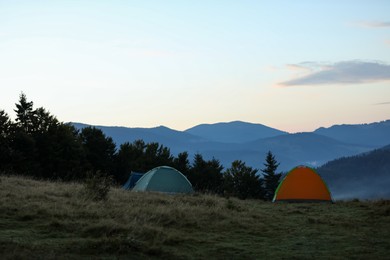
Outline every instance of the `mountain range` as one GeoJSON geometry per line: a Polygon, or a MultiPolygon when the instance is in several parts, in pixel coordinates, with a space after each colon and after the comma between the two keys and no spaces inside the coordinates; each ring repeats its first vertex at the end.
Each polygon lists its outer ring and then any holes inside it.
{"type": "MultiPolygon", "coordinates": [[[[303,164],[314,167],[318,167],[329,161],[342,157],[355,155],[375,149],[390,144],[390,120],[367,124],[347,125],[337,125],[327,128],[322,127],[312,132],[290,133],[263,125],[236,121],[224,123],[208,124],[202,124],[183,131],[178,131],[162,126],[151,128],[136,128],[105,126],[93,126],[103,131],[106,135],[111,137],[118,146],[123,143],[142,139],[146,142],[157,142],[169,148],[174,155],[187,150],[191,157],[196,153],[202,154],[205,159],[217,158],[225,168],[230,167],[231,162],[235,160],[242,160],[248,165],[258,169],[262,168],[266,153],[271,150],[280,164],[279,170],[286,171],[297,165],[303,164]]],[[[79,123],[72,123],[78,130],[90,125],[79,123]]]]}

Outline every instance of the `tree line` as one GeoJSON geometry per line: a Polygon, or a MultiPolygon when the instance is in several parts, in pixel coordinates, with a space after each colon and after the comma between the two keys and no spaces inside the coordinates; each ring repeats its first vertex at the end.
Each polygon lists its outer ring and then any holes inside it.
{"type": "Polygon", "coordinates": [[[115,183],[122,184],[126,181],[131,172],[144,172],[161,165],[171,166],[182,172],[192,184],[195,191],[238,197],[242,199],[253,198],[271,200],[281,177],[277,170],[279,164],[271,152],[266,155],[264,167],[259,175],[259,170],[253,168],[238,160],[233,162],[229,168],[225,169],[217,159],[205,160],[200,153],[196,154],[191,163],[187,152],[180,153],[175,156],[171,154],[170,149],[156,142],[146,143],[142,140],[137,140],[131,143],[127,141],[117,147],[112,138],[105,135],[101,130],[94,127],[86,127],[78,131],[73,125],[61,122],[43,107],[35,108],[32,101],[28,101],[25,94],[21,93],[15,109],[16,117],[14,122],[4,110],[0,110],[0,173],[24,175],[36,178],[67,181],[82,181],[91,174],[103,174],[111,175],[115,183]]]}

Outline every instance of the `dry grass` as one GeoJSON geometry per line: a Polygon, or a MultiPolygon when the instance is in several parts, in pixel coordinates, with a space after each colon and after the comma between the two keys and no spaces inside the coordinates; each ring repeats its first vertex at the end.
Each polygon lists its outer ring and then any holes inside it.
{"type": "Polygon", "coordinates": [[[3,259],[24,259],[121,258],[216,259],[301,258],[366,258],[386,259],[390,252],[390,201],[364,202],[341,202],[334,204],[275,204],[252,200],[241,201],[233,198],[228,199],[207,195],[171,195],[148,193],[135,193],[111,188],[107,201],[95,202],[83,198],[83,185],[35,181],[19,177],[2,177],[0,184],[0,254],[3,259]]]}

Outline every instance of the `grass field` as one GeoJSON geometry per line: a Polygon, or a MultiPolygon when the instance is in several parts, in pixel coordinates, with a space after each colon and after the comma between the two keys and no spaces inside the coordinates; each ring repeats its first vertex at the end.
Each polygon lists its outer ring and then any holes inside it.
{"type": "Polygon", "coordinates": [[[208,195],[170,195],[147,193],[135,193],[112,188],[107,201],[94,202],[84,198],[82,185],[39,181],[18,177],[10,177],[0,176],[0,259],[78,259],[82,258],[119,259],[163,258],[168,259],[258,259],[279,258],[294,259],[325,258],[340,259],[347,258],[370,259],[390,259],[390,201],[386,200],[366,202],[353,201],[330,204],[276,204],[254,200],[229,199],[208,195]]]}

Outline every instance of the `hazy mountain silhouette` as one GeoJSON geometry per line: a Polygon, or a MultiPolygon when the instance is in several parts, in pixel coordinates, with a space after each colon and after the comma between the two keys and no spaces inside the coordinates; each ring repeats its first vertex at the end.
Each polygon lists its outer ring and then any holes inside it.
{"type": "Polygon", "coordinates": [[[313,133],[297,133],[295,134],[287,134],[270,138],[260,139],[256,141],[245,144],[245,147],[250,148],[253,150],[261,150],[261,153],[265,154],[269,150],[275,154],[281,163],[280,168],[285,171],[290,169],[298,165],[302,164],[314,167],[321,165],[330,160],[344,156],[354,155],[366,151],[370,149],[370,146],[347,144],[331,138],[313,133]]]}
{"type": "Polygon", "coordinates": [[[234,122],[209,124],[204,124],[198,125],[189,129],[185,130],[185,132],[207,139],[211,141],[227,143],[240,143],[252,141],[263,138],[271,137],[288,133],[283,131],[279,130],[260,124],[256,124],[239,121],[232,121],[234,122]]]}
{"type": "Polygon", "coordinates": [[[366,124],[360,124],[350,125],[346,124],[340,125],[335,125],[328,128],[321,127],[314,131],[316,133],[321,135],[330,137],[343,142],[349,143],[369,145],[376,147],[385,145],[390,143],[390,119],[385,121],[366,124]]]}
{"type": "Polygon", "coordinates": [[[318,168],[317,171],[327,183],[335,199],[347,199],[360,198],[369,199],[390,198],[390,145],[389,145],[382,148],[350,157],[340,158],[329,162],[318,168]]]}
{"type": "MultiPolygon", "coordinates": [[[[207,141],[200,137],[192,135],[188,133],[171,129],[166,127],[162,126],[151,128],[130,128],[126,127],[104,126],[93,126],[102,130],[106,136],[112,137],[114,142],[119,146],[121,144],[127,142],[132,142],[136,140],[143,139],[146,143],[153,142],[157,142],[166,146],[167,146],[175,153],[184,151],[183,148],[188,146],[194,143],[201,143],[207,141]]],[[[91,125],[80,123],[72,123],[78,130],[91,125]]]]}
{"type": "MultiPolygon", "coordinates": [[[[340,127],[321,128],[311,133],[301,133],[291,134],[259,124],[253,124],[235,121],[235,122],[196,126],[185,131],[177,131],[163,126],[152,128],[138,128],[95,126],[103,131],[107,136],[111,136],[118,146],[125,142],[132,142],[138,139],[142,139],[146,142],[157,142],[170,148],[173,154],[186,151],[190,154],[190,161],[195,153],[201,153],[206,160],[214,157],[219,160],[225,168],[230,166],[231,162],[235,160],[243,160],[247,165],[257,168],[262,168],[267,151],[272,151],[280,163],[279,171],[287,171],[299,164],[303,164],[315,167],[340,157],[354,155],[380,147],[390,142],[390,131],[385,132],[389,124],[390,120],[366,125],[342,125],[342,131],[336,131],[340,127]],[[351,129],[351,133],[347,135],[346,129],[351,129]],[[376,137],[371,133],[377,133],[376,137]]],[[[87,125],[79,123],[73,123],[79,130],[87,125]]]]}

